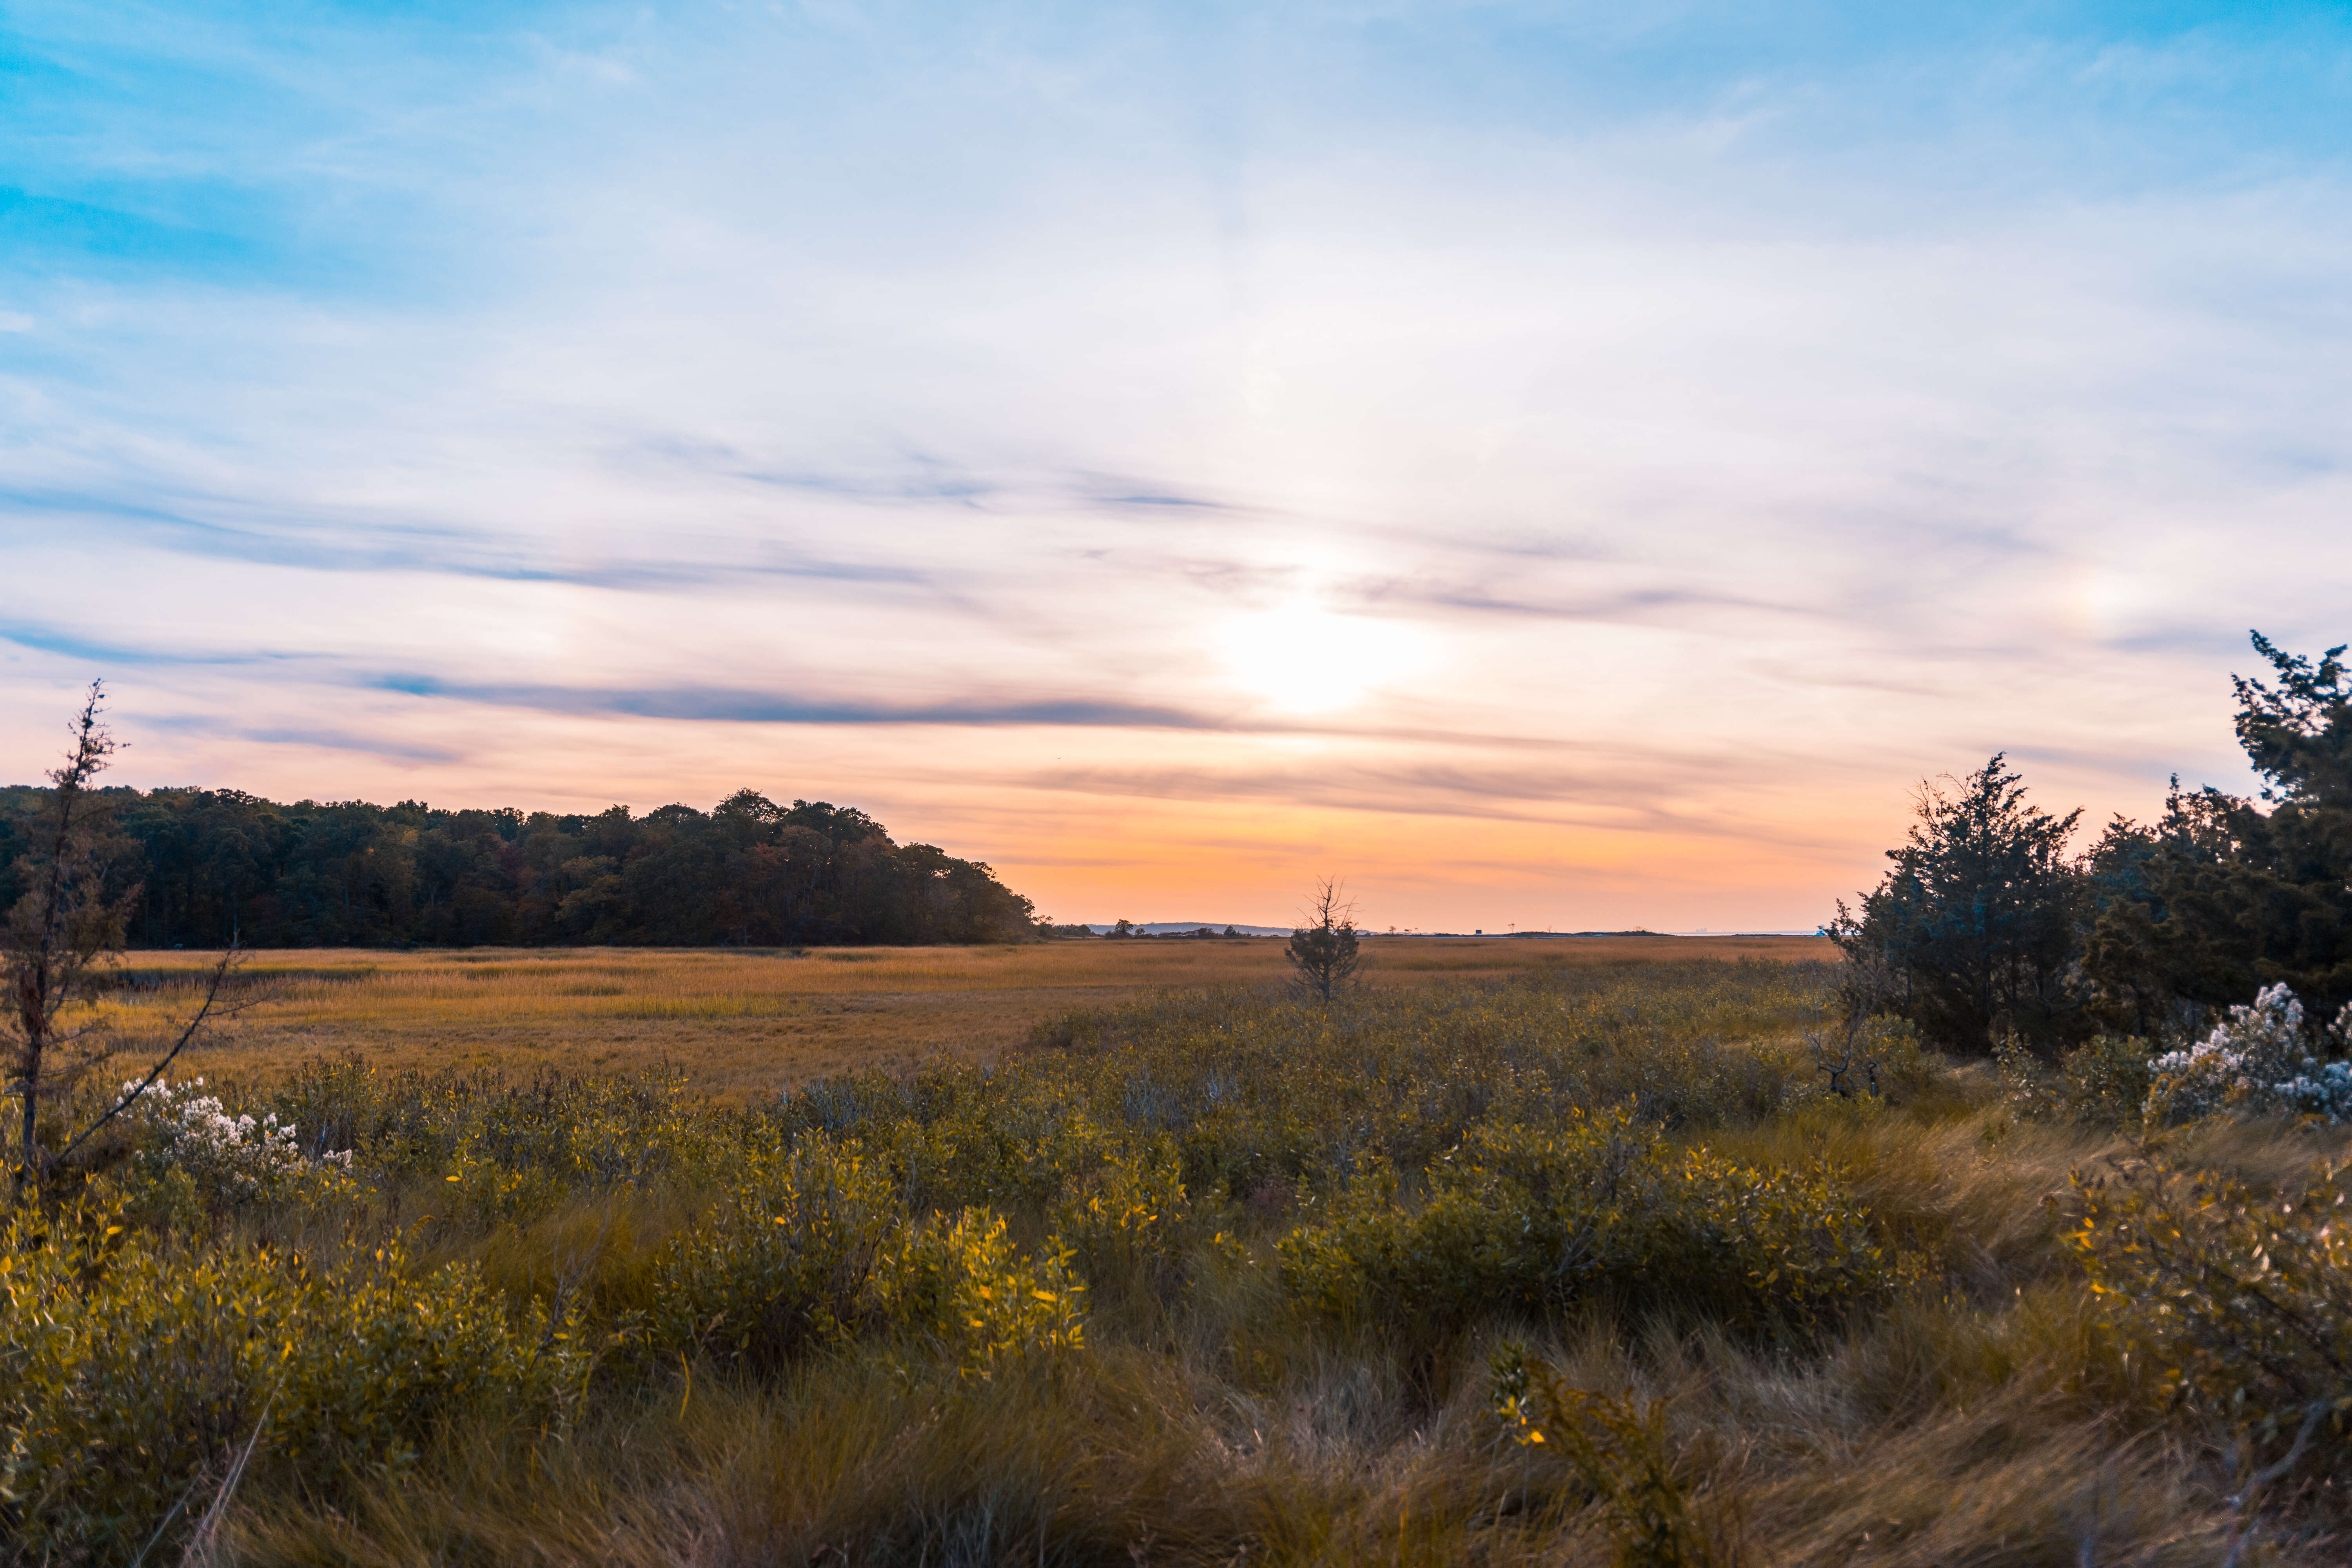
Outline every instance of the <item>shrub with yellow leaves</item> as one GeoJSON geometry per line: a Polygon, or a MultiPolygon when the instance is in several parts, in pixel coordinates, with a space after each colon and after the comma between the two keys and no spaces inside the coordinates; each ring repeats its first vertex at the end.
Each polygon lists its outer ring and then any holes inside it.
{"type": "Polygon", "coordinates": [[[466,1265],[412,1274],[392,1246],[346,1269],[323,1273],[291,1252],[217,1244],[195,1248],[125,1226],[120,1203],[94,1202],[46,1214],[20,1207],[0,1229],[0,1497],[17,1549],[43,1558],[124,1557],[166,1524],[202,1513],[202,1490],[236,1446],[252,1442],[255,1468],[331,1496],[344,1483],[407,1468],[436,1426],[466,1414],[551,1427],[570,1418],[595,1361],[573,1321],[553,1321],[534,1304],[516,1308],[466,1265]]]}
{"type": "Polygon", "coordinates": [[[860,1144],[814,1134],[789,1150],[745,1155],[707,1216],[669,1241],[654,1261],[655,1301],[650,1330],[657,1348],[672,1353],[692,1348],[757,1369],[776,1367],[806,1345],[837,1340],[854,1331],[865,1309],[867,1282],[884,1248],[903,1223],[893,1185],[860,1144]]]}
{"type": "Polygon", "coordinates": [[[2352,1181],[2334,1171],[2296,1194],[2263,1196],[2231,1180],[2150,1163],[2127,1168],[2112,1179],[2074,1179],[2075,1221],[2068,1235],[2112,1331],[2148,1368],[2164,1400],[2193,1408],[2263,1448],[2332,1453],[2331,1464],[2346,1464],[2352,1428],[2352,1181]]]}
{"type": "Polygon", "coordinates": [[[971,1209],[904,1230],[874,1271],[870,1300],[879,1323],[944,1354],[967,1376],[988,1376],[1002,1361],[1078,1351],[1084,1348],[1083,1285],[1073,1274],[1066,1250],[1043,1250],[1025,1256],[1013,1245],[1004,1216],[992,1211],[971,1209]]]}
{"type": "Polygon", "coordinates": [[[1168,1283],[1178,1277],[1187,1243],[1191,1207],[1181,1176],[1181,1156],[1173,1140],[1164,1134],[1139,1139],[1055,1201],[1047,1213],[1052,1232],[1067,1247],[1085,1278],[1097,1289],[1131,1282],[1168,1283]]]}

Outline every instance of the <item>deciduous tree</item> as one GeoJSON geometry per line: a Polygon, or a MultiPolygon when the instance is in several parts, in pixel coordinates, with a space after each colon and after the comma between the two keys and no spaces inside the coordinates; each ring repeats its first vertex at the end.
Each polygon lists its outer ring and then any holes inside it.
{"type": "Polygon", "coordinates": [[[32,846],[13,868],[21,891],[0,933],[7,985],[5,1011],[0,1011],[0,1061],[5,1061],[7,1092],[17,1100],[17,1153],[13,1186],[20,1195],[43,1179],[50,1168],[148,1089],[215,1014],[232,960],[226,952],[211,973],[201,1005],[147,1071],[79,1132],[62,1132],[57,1150],[43,1147],[45,1113],[121,1047],[90,1005],[101,965],[121,946],[125,921],[138,896],[138,888],[111,885],[106,837],[107,805],[91,785],[119,746],[100,719],[104,691],[95,681],[70,730],[74,742],[62,766],[49,773],[49,799],[32,846]]]}

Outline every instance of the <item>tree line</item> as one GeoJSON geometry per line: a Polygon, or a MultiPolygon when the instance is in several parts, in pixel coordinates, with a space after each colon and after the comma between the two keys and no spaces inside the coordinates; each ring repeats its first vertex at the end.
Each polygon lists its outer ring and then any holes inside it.
{"type": "MultiPolygon", "coordinates": [[[[638,816],[621,805],[593,815],[434,808],[417,801],[279,804],[230,789],[92,790],[105,813],[101,854],[109,884],[128,893],[122,936],[131,947],[326,946],[621,944],[660,945],[990,942],[1034,933],[1031,901],[1004,887],[987,865],[956,858],[931,845],[896,843],[881,824],[856,808],[796,799],[787,807],[746,788],[706,812],[674,804],[638,816]]],[[[0,787],[0,910],[21,900],[49,788],[0,787]]]]}
{"type": "Polygon", "coordinates": [[[2149,824],[2116,816],[2081,854],[2068,852],[2082,812],[2055,816],[2034,805],[2002,753],[1949,788],[1923,785],[1916,820],[1885,879],[1852,910],[1842,902],[1828,931],[1848,957],[1850,1002],[1909,1017],[1931,1044],[1982,1053],[2011,1038],[2051,1053],[2105,1031],[2151,1038],[2183,1038],[2219,1009],[2251,1003],[2259,988],[2283,983],[2324,1019],[2352,1003],[2352,689],[2340,645],[2315,660],[2284,652],[2256,632],[2252,643],[2271,668],[2267,679],[2235,678],[2237,738],[2263,783],[2256,799],[2172,784],[2161,816],[2149,824]]]}

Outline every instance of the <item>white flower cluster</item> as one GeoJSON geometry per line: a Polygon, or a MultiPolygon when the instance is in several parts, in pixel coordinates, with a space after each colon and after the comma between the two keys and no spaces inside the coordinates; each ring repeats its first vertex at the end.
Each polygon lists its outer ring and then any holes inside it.
{"type": "MultiPolygon", "coordinates": [[[[202,1094],[202,1077],[175,1085],[159,1079],[132,1105],[132,1114],[146,1127],[150,1141],[141,1158],[153,1165],[183,1168],[220,1196],[235,1202],[251,1198],[307,1169],[293,1122],[281,1123],[273,1112],[257,1121],[250,1114],[231,1116],[218,1097],[202,1094]]],[[[352,1157],[351,1150],[321,1155],[317,1164],[348,1170],[352,1157]]],[[[137,1079],[122,1085],[126,1099],[140,1089],[137,1079]]]]}
{"type": "Polygon", "coordinates": [[[2333,1122],[2352,1121],[2352,1062],[2342,1058],[2352,1047],[2352,1003],[2324,1030],[2308,1027],[2302,1004],[2284,984],[2264,987],[2251,1006],[2236,1006],[2201,1042],[2155,1058],[2149,1111],[2171,1120],[2191,1119],[2228,1109],[2249,1114],[2318,1114],[2333,1122]],[[2338,1059],[2324,1061],[2322,1053],[2334,1054],[2338,1059]]]}

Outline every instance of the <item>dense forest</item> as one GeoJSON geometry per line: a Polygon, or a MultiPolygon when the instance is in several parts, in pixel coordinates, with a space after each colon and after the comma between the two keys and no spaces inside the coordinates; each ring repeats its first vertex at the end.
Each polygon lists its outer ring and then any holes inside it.
{"type": "MultiPolygon", "coordinates": [[[[412,800],[386,807],[361,802],[278,804],[228,789],[104,790],[112,806],[111,872],[117,886],[140,888],[125,933],[131,945],[152,948],[225,946],[233,933],[247,946],[553,944],[654,945],[978,942],[1016,939],[1034,931],[1030,901],[1003,887],[986,865],[957,858],[930,845],[895,843],[880,823],[855,808],[796,800],[788,808],[745,789],[708,813],[672,804],[638,817],[620,805],[596,815],[437,809],[412,800]]],[[[16,903],[18,866],[47,790],[16,785],[0,790],[0,910],[16,903]]]]}
{"type": "Polygon", "coordinates": [[[2105,1032],[2142,1040],[2186,1040],[2221,1009],[2250,1004],[2263,987],[2284,986],[2323,1023],[2352,1008],[2352,683],[2339,646],[2313,659],[2281,650],[2257,633],[2252,646],[2270,667],[2268,679],[2234,678],[2237,738],[2263,784],[2259,800],[2175,784],[2154,823],[2115,818],[2081,854],[2069,853],[2081,812],[2054,816],[2030,803],[2021,778],[2000,754],[1952,788],[1925,787],[1916,822],[1883,881],[1828,928],[1851,962],[1846,983],[1857,1014],[1890,1009],[1912,1020],[1930,1042],[1948,1050],[1982,1052],[2011,1040],[2050,1055],[2105,1032]]]}

